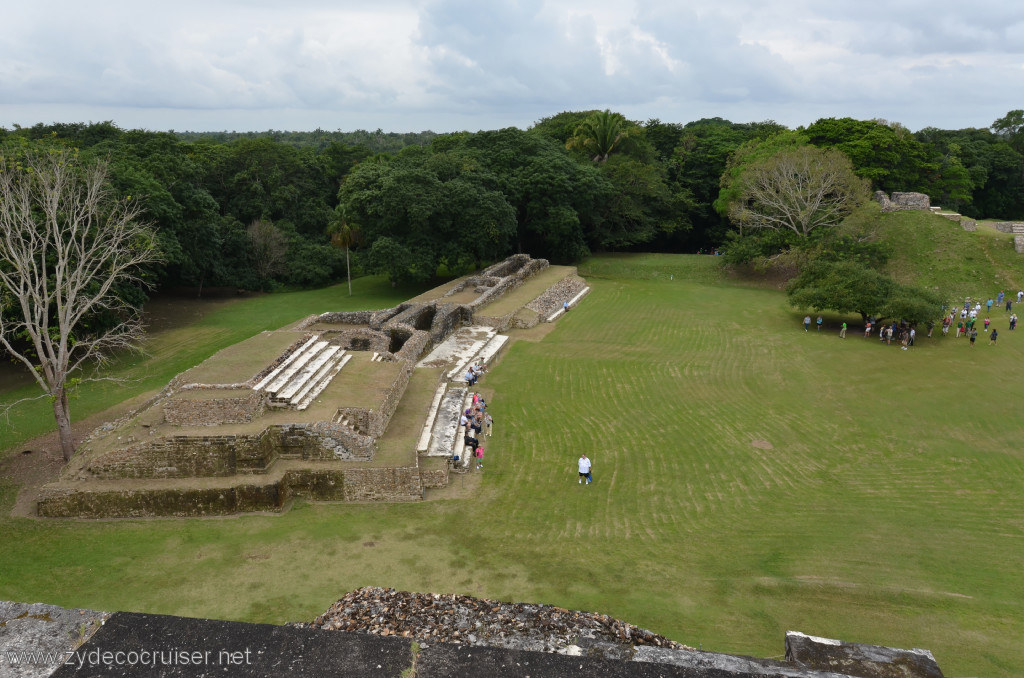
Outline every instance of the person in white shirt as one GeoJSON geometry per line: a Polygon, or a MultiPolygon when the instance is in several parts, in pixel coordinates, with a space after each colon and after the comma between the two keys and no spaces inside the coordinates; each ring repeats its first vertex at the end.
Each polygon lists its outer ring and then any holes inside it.
{"type": "Polygon", "coordinates": [[[584,454],[581,455],[578,461],[579,483],[582,483],[585,478],[588,485],[592,482],[591,467],[591,460],[584,454]]]}

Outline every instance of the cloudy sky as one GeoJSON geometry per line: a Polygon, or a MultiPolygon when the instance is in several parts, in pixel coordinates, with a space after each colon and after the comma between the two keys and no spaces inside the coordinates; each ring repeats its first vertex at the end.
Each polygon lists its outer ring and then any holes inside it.
{"type": "Polygon", "coordinates": [[[0,26],[0,125],[112,120],[124,128],[203,130],[325,129],[330,130],[445,131],[524,127],[559,111],[612,108],[633,119],[681,122],[716,116],[739,122],[774,120],[795,128],[823,117],[883,118],[916,129],[986,127],[1010,110],[1024,107],[1024,3],[1014,0],[704,0],[360,0],[179,0],[175,2],[103,0],[97,2],[39,0],[6,4],[0,26]]]}

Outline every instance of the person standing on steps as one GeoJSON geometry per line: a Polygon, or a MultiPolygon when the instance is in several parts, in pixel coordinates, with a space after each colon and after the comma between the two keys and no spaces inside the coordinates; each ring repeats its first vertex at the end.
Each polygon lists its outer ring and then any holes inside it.
{"type": "Polygon", "coordinates": [[[583,453],[580,457],[578,461],[579,483],[582,484],[585,478],[588,485],[592,482],[591,465],[591,460],[583,453]]]}

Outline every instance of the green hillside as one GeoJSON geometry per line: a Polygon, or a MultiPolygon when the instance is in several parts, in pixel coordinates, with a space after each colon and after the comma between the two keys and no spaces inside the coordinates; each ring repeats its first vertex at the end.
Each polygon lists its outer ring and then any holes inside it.
{"type": "Polygon", "coordinates": [[[968,296],[979,298],[997,294],[1000,289],[1008,292],[1024,288],[1024,255],[1015,253],[1012,235],[999,232],[983,221],[976,232],[965,231],[960,224],[930,212],[910,211],[883,213],[874,205],[850,218],[844,228],[851,231],[864,230],[875,233],[880,240],[890,245],[894,254],[885,271],[900,282],[939,290],[952,300],[968,296]]]}

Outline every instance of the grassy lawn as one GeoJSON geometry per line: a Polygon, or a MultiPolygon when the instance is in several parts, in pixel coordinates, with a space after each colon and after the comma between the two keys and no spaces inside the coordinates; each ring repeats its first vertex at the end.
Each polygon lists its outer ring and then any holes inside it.
{"type": "MultiPolygon", "coordinates": [[[[936,338],[906,352],[858,336],[855,319],[848,340],[838,339],[835,317],[820,334],[802,332],[801,313],[787,307],[783,293],[723,283],[714,257],[630,255],[595,259],[580,268],[594,291],[540,342],[517,341],[485,379],[496,424],[480,492],[469,498],[404,505],[300,505],[285,515],[198,520],[38,521],[1,516],[0,599],[270,622],[310,619],[347,591],[365,584],[531,601],[612,614],[703,649],[766,656],[782,655],[785,630],[895,646],[930,648],[948,676],[1024,676],[1024,511],[1024,454],[1020,441],[1020,404],[1024,396],[1024,332],[1009,332],[999,315],[999,347],[936,338]],[[575,460],[583,450],[594,459],[595,485],[576,484],[575,460]]],[[[198,327],[243,335],[264,328],[240,302],[233,321],[198,327]]],[[[184,349],[174,365],[138,363],[136,370],[169,375],[199,361],[184,349]]],[[[0,505],[10,507],[15,491],[0,488],[0,505]]]]}

